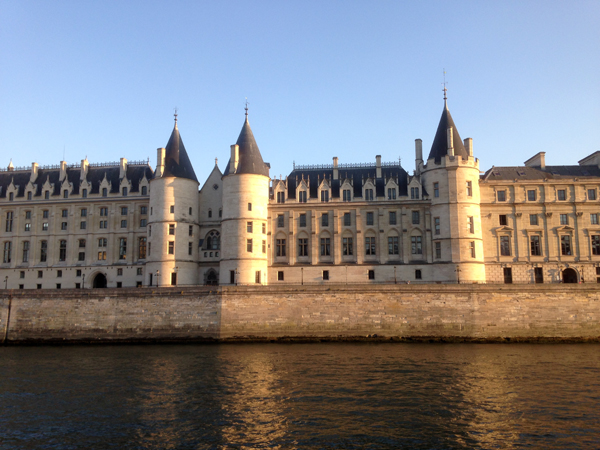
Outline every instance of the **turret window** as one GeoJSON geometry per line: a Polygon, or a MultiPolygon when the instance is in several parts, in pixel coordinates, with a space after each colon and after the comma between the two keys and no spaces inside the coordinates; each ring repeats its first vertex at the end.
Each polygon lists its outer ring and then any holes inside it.
{"type": "Polygon", "coordinates": [[[253,223],[252,221],[248,221],[247,224],[247,231],[248,233],[252,233],[253,231],[253,223]]]}
{"type": "Polygon", "coordinates": [[[169,235],[175,235],[175,224],[169,224],[169,235]]]}
{"type": "Polygon", "coordinates": [[[262,234],[266,234],[266,223],[262,223],[262,234]]]}
{"type": "Polygon", "coordinates": [[[174,214],[174,205],[170,205],[170,213],[173,214],[174,214]]]}
{"type": "Polygon", "coordinates": [[[208,218],[212,218],[212,209],[209,209],[208,212],[208,218]]]}
{"type": "Polygon", "coordinates": [[[466,184],[466,193],[468,197],[472,197],[472,181],[467,181],[466,184]]]}
{"type": "Polygon", "coordinates": [[[262,240],[262,253],[265,254],[266,254],[266,240],[262,240]]]}
{"type": "Polygon", "coordinates": [[[435,235],[439,235],[441,234],[440,225],[440,219],[439,217],[435,217],[434,220],[434,233],[435,235]]]}
{"type": "Polygon", "coordinates": [[[473,234],[474,232],[474,218],[473,216],[469,216],[467,222],[467,226],[469,233],[473,234]]]}
{"type": "Polygon", "coordinates": [[[173,255],[174,253],[174,241],[169,241],[168,244],[168,253],[169,255],[173,255]]]}
{"type": "Polygon", "coordinates": [[[248,211],[252,211],[252,203],[248,203],[248,211]]]}
{"type": "Polygon", "coordinates": [[[435,258],[437,259],[441,259],[441,242],[436,242],[434,243],[435,249],[435,258]]]}
{"type": "Polygon", "coordinates": [[[473,241],[471,241],[470,244],[470,254],[471,258],[476,258],[475,242],[473,241]]]}
{"type": "Polygon", "coordinates": [[[247,239],[247,252],[250,252],[250,254],[253,250],[253,246],[252,239],[247,239]]]}
{"type": "Polygon", "coordinates": [[[188,244],[188,255],[190,255],[191,257],[193,250],[193,244],[194,243],[190,242],[188,244]]]}
{"type": "Polygon", "coordinates": [[[189,225],[188,231],[188,235],[191,236],[193,236],[193,225],[189,225]]]}
{"type": "Polygon", "coordinates": [[[434,197],[437,198],[439,197],[439,184],[440,183],[436,182],[433,184],[434,190],[434,197]]]}

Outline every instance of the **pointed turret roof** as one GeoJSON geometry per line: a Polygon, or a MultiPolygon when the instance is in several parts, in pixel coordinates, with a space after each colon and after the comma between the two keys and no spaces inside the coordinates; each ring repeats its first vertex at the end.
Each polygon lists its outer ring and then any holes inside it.
{"type": "MultiPolygon", "coordinates": [[[[269,169],[268,165],[264,163],[261,154],[254,137],[246,114],[245,121],[237,141],[236,143],[239,147],[239,159],[236,174],[255,174],[269,176],[269,169]]],[[[225,170],[224,175],[229,175],[230,161],[229,161],[225,170]]]]}
{"type": "Polygon", "coordinates": [[[198,181],[193,168],[186,151],[177,126],[177,118],[175,118],[175,123],[174,128],[166,147],[165,148],[165,154],[164,169],[162,173],[162,177],[173,177],[186,178],[198,182],[198,181]]]}
{"type": "Polygon", "coordinates": [[[428,160],[434,158],[436,163],[440,163],[442,158],[448,154],[448,149],[447,128],[453,128],[453,141],[454,155],[466,158],[468,156],[462,140],[461,139],[448,108],[446,98],[444,103],[444,108],[431,149],[428,160]]]}

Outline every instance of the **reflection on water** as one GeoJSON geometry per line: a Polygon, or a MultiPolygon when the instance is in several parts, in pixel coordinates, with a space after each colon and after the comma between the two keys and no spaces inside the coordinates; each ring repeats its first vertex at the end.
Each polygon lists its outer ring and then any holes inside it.
{"type": "Polygon", "coordinates": [[[358,344],[291,344],[83,347],[0,347],[0,449],[23,448],[167,449],[242,448],[581,448],[600,448],[600,346],[594,345],[358,344]]]}

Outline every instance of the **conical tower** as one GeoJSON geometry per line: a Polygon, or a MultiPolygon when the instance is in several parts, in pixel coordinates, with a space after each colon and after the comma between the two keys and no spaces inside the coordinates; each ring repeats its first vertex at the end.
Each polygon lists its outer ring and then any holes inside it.
{"type": "Polygon", "coordinates": [[[199,232],[198,223],[198,188],[199,184],[180,135],[177,123],[176,113],[174,128],[166,147],[157,149],[157,166],[154,177],[150,182],[150,214],[148,224],[147,279],[148,285],[161,286],[194,285],[198,284],[198,269],[197,265],[198,251],[197,245],[199,232]]]}
{"type": "Polygon", "coordinates": [[[423,183],[431,198],[431,215],[433,234],[433,248],[440,250],[435,252],[434,263],[441,264],[439,273],[441,279],[448,281],[471,282],[486,282],[480,209],[479,172],[479,161],[473,156],[472,139],[468,138],[462,141],[447,105],[446,95],[444,95],[444,107],[428,159],[422,171],[423,183]]]}
{"type": "Polygon", "coordinates": [[[267,229],[269,190],[269,166],[263,160],[248,121],[248,112],[246,107],[246,117],[236,144],[230,146],[231,156],[223,176],[223,205],[221,258],[220,267],[220,284],[231,284],[251,285],[267,283],[267,229]]]}

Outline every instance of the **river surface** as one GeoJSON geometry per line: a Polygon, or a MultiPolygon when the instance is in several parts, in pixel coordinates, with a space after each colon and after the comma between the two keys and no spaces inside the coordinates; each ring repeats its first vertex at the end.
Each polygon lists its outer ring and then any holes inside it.
{"type": "Polygon", "coordinates": [[[600,345],[458,344],[416,344],[323,343],[317,344],[265,344],[0,347],[0,449],[239,449],[262,448],[376,449],[395,448],[418,449],[525,448],[555,449],[572,448],[600,448],[600,345]]]}

